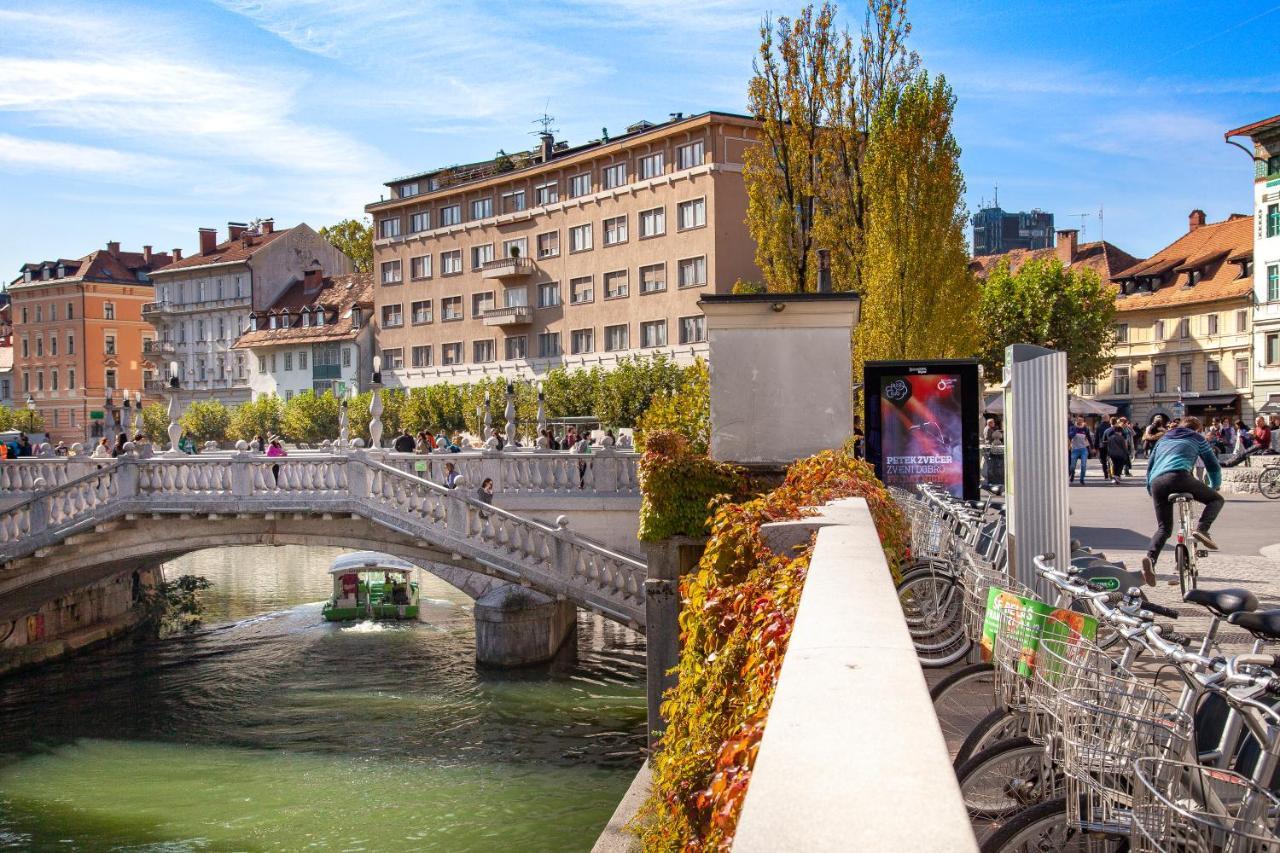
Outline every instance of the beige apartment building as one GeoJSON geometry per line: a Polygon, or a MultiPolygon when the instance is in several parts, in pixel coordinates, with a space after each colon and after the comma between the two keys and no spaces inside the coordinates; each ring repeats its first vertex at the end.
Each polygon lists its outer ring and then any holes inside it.
{"type": "Polygon", "coordinates": [[[612,366],[620,356],[663,353],[685,362],[706,351],[705,323],[696,303],[703,294],[729,292],[737,279],[760,280],[746,226],[746,196],[742,173],[743,152],[752,142],[759,124],[748,117],[712,112],[653,125],[642,121],[622,135],[572,147],[543,133],[539,149],[469,165],[440,169],[388,182],[392,197],[365,207],[374,220],[374,301],[385,383],[408,386],[470,381],[490,375],[537,377],[555,366],[612,366]]]}

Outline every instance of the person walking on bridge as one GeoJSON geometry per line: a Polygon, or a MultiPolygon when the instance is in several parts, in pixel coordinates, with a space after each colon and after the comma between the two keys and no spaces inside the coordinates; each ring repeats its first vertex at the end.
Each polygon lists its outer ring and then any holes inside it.
{"type": "Polygon", "coordinates": [[[1215,453],[1200,432],[1200,422],[1195,416],[1183,418],[1179,425],[1168,430],[1156,443],[1151,453],[1147,476],[1147,489],[1153,500],[1157,529],[1150,541],[1147,554],[1142,561],[1144,579],[1150,586],[1155,583],[1155,565],[1172,531],[1174,511],[1170,496],[1179,493],[1188,493],[1205,507],[1192,536],[1205,548],[1216,551],[1218,546],[1211,537],[1210,529],[1225,503],[1218,491],[1222,481],[1221,467],[1215,453]],[[1199,459],[1210,477],[1208,486],[1192,474],[1199,459]]]}

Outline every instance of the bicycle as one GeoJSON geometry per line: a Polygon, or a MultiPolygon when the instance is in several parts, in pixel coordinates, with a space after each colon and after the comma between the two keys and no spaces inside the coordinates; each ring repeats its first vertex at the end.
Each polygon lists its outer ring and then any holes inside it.
{"type": "Polygon", "coordinates": [[[1266,465],[1260,473],[1258,479],[1258,492],[1270,500],[1280,499],[1280,465],[1266,465]]]}
{"type": "Polygon", "coordinates": [[[1174,549],[1174,558],[1179,580],[1180,590],[1184,598],[1190,590],[1194,590],[1198,582],[1198,569],[1196,561],[1198,557],[1206,557],[1209,553],[1197,544],[1193,534],[1195,522],[1194,497],[1189,493],[1174,493],[1169,496],[1169,501],[1175,505],[1177,528],[1174,549]]]}

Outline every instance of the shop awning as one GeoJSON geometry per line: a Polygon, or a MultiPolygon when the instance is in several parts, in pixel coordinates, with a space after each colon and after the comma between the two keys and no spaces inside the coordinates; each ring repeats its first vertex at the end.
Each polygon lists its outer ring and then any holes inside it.
{"type": "Polygon", "coordinates": [[[1266,403],[1257,410],[1260,414],[1280,414],[1280,393],[1270,394],[1266,403]]]}
{"type": "Polygon", "coordinates": [[[1223,408],[1233,408],[1239,399],[1239,394],[1227,394],[1225,395],[1203,395],[1192,398],[1184,398],[1182,402],[1186,409],[1223,408]]]}

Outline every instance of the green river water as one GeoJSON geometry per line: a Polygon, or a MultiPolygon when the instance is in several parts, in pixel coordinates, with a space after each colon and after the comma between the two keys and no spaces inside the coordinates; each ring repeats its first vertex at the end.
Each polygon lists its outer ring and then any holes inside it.
{"type": "Polygon", "coordinates": [[[326,570],[336,548],[230,548],[193,555],[167,567],[167,574],[202,573],[215,584],[206,594],[206,625],[196,635],[99,650],[0,683],[0,849],[78,851],[203,851],[316,850],[588,851],[641,763],[645,721],[643,639],[597,618],[580,616],[576,652],[548,666],[516,671],[477,669],[469,598],[428,574],[421,574],[423,614],[417,623],[340,626],[323,622],[319,604],[331,592],[326,570]]]}

